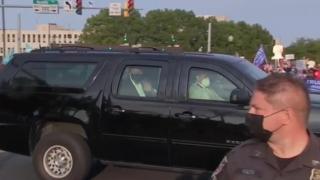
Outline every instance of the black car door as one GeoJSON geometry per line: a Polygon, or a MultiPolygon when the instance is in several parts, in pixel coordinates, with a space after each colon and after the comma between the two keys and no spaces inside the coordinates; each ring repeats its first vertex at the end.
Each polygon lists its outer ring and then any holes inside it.
{"type": "Polygon", "coordinates": [[[172,103],[172,109],[171,113],[173,118],[172,125],[170,130],[171,136],[171,149],[174,166],[182,166],[202,168],[213,170],[223,157],[228,150],[247,138],[248,136],[244,123],[244,116],[247,111],[245,107],[229,103],[230,95],[233,89],[246,89],[245,85],[224,68],[207,63],[193,63],[190,61],[184,61],[179,80],[176,80],[177,87],[173,89],[178,89],[177,94],[178,103],[172,103]],[[204,92],[198,91],[201,86],[206,86],[207,89],[204,92]]]}
{"type": "Polygon", "coordinates": [[[112,93],[109,97],[105,97],[106,101],[103,116],[103,139],[105,150],[104,154],[107,159],[112,160],[131,162],[136,162],[163,165],[168,165],[168,133],[169,107],[167,103],[163,101],[165,94],[165,90],[167,82],[168,64],[166,60],[160,59],[142,58],[142,57],[123,61],[118,67],[112,83],[112,93]]]}

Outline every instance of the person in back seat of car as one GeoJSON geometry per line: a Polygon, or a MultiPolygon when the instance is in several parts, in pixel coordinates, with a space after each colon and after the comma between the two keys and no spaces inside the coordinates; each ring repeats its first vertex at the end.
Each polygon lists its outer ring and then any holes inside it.
{"type": "Polygon", "coordinates": [[[196,75],[196,82],[191,85],[189,89],[189,98],[192,99],[211,100],[224,101],[224,99],[219,96],[210,86],[210,79],[206,73],[202,71],[196,75]]]}
{"type": "Polygon", "coordinates": [[[135,67],[128,67],[124,75],[125,76],[120,85],[119,93],[120,95],[135,96],[142,97],[146,97],[146,95],[144,91],[142,82],[143,76],[143,71],[141,68],[135,67]]]}
{"type": "Polygon", "coordinates": [[[142,83],[143,89],[147,97],[156,97],[157,95],[157,91],[153,86],[150,80],[146,79],[145,79],[141,81],[143,82],[142,83]]]}

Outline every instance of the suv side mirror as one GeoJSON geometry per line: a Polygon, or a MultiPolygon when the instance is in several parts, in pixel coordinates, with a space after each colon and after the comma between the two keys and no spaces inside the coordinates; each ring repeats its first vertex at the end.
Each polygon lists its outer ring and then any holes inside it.
{"type": "Polygon", "coordinates": [[[235,104],[244,105],[248,105],[250,101],[250,96],[248,92],[246,90],[242,89],[235,89],[231,92],[230,99],[230,103],[235,104]]]}

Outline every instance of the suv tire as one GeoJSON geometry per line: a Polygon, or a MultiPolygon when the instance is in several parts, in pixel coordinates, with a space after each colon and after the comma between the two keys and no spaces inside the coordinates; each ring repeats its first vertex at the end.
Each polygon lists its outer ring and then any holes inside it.
{"type": "Polygon", "coordinates": [[[36,146],[32,156],[33,160],[33,164],[36,172],[41,179],[50,180],[78,180],[85,179],[88,174],[90,170],[91,162],[91,155],[90,150],[87,143],[84,138],[79,135],[74,134],[70,133],[58,132],[53,132],[55,133],[50,133],[42,137],[36,146]]]}

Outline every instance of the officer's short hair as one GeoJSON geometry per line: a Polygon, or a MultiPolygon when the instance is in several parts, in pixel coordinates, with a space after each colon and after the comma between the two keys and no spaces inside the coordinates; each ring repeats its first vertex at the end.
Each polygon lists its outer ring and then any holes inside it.
{"type": "Polygon", "coordinates": [[[310,107],[310,100],[308,91],[303,81],[299,79],[289,75],[285,74],[272,74],[262,79],[257,81],[256,90],[266,94],[266,99],[273,107],[279,106],[279,108],[283,108],[284,105],[292,103],[291,108],[295,109],[297,113],[301,114],[302,118],[307,122],[309,117],[310,107]],[[282,102],[283,98],[278,98],[279,96],[283,96],[287,97],[286,94],[295,94],[295,96],[293,97],[284,98],[286,102],[282,102]],[[299,103],[293,104],[296,99],[300,102],[299,103]]]}

